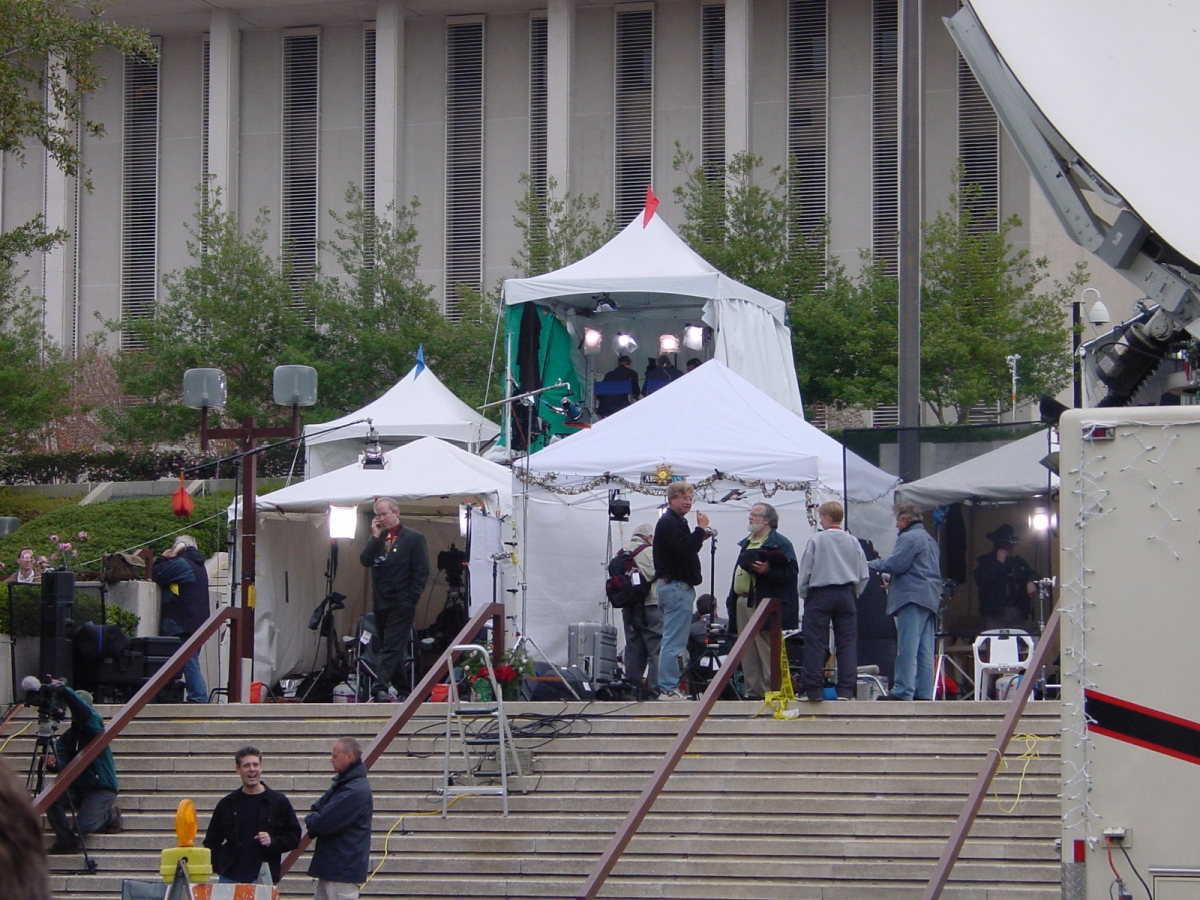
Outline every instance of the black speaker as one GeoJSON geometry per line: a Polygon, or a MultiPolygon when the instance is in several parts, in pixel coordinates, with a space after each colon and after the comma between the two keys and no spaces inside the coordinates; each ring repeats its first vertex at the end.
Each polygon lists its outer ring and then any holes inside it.
{"type": "Polygon", "coordinates": [[[73,572],[48,570],[42,574],[40,613],[40,656],[39,675],[63,679],[73,684],[73,647],[71,636],[74,630],[73,611],[75,580],[73,572]]]}

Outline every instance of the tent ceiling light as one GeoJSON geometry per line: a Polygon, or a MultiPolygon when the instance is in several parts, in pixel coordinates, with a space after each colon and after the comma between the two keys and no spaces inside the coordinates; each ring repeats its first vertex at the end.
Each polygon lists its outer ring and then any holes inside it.
{"type": "Polygon", "coordinates": [[[601,350],[603,336],[602,332],[596,329],[590,328],[585,328],[582,343],[582,349],[586,355],[597,355],[601,350]]]}
{"type": "Polygon", "coordinates": [[[704,326],[688,324],[684,327],[683,346],[693,350],[698,350],[702,349],[704,345],[705,331],[704,326]]]}
{"type": "Polygon", "coordinates": [[[676,353],[680,350],[680,341],[677,335],[671,334],[662,334],[659,339],[659,352],[663,354],[676,353]]]}
{"type": "Polygon", "coordinates": [[[328,522],[329,538],[334,539],[354,539],[356,535],[358,512],[356,507],[340,507],[331,505],[328,510],[328,522]]]}
{"type": "Polygon", "coordinates": [[[385,468],[385,460],[379,440],[379,436],[373,424],[369,422],[369,429],[366,439],[366,446],[362,459],[362,469],[367,470],[381,470],[385,468]]]}
{"type": "Polygon", "coordinates": [[[615,312],[618,310],[618,306],[607,293],[602,293],[597,295],[593,295],[592,299],[596,301],[592,311],[593,314],[598,314],[615,312]]]}
{"type": "Polygon", "coordinates": [[[636,351],[638,347],[638,343],[631,335],[624,333],[618,333],[614,338],[612,344],[614,352],[623,355],[631,354],[636,351]]]}

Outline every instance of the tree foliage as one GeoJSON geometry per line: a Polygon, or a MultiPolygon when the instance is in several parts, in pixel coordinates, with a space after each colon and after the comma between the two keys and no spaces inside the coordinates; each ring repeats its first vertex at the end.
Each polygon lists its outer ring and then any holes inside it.
{"type": "Polygon", "coordinates": [[[1015,251],[1008,237],[1021,221],[1013,215],[994,229],[978,229],[972,218],[970,200],[977,187],[967,184],[950,196],[950,206],[925,226],[925,250],[923,255],[921,394],[941,423],[966,423],[969,411],[978,403],[1010,405],[1011,382],[1007,356],[1019,354],[1017,394],[1020,399],[1056,393],[1068,384],[1071,376],[1070,333],[1065,314],[1071,300],[1088,280],[1085,263],[1078,263],[1065,284],[1057,280],[1047,283],[1048,258],[1031,258],[1026,250],[1015,251]]]}
{"type": "Polygon", "coordinates": [[[120,436],[130,442],[174,440],[196,431],[199,415],[181,405],[182,376],[187,368],[212,367],[225,371],[228,394],[226,417],[234,421],[252,415],[265,421],[289,418],[291,412],[271,403],[273,371],[277,365],[305,363],[310,352],[312,331],[289,286],[287,262],[266,253],[266,210],[261,210],[255,228],[241,232],[235,217],[224,209],[219,192],[212,192],[207,208],[198,204],[187,247],[194,264],[164,277],[166,296],[157,306],[153,317],[105,321],[109,330],[128,332],[142,348],[121,354],[117,361],[117,374],[125,392],[138,400],[110,420],[120,436]]]}
{"type": "Polygon", "coordinates": [[[513,222],[522,235],[522,247],[511,261],[523,277],[531,277],[560,269],[590,255],[607,241],[615,231],[615,218],[611,212],[600,222],[595,221],[600,199],[595,195],[579,195],[568,192],[559,197],[557,180],[547,176],[545,192],[540,191],[528,174],[521,176],[520,181],[526,188],[526,192],[518,203],[513,222]]]}

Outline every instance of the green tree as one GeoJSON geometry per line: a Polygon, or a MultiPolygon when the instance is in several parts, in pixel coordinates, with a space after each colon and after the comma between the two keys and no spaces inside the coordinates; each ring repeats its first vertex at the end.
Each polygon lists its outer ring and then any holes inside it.
{"type": "Polygon", "coordinates": [[[491,301],[460,288],[454,318],[443,316],[430,285],[421,281],[417,274],[420,249],[415,219],[419,204],[416,198],[381,217],[364,204],[364,194],[353,184],[345,192],[346,212],[330,212],[337,224],[335,240],[323,246],[333,254],[343,275],[319,278],[312,307],[319,335],[312,363],[320,373],[321,414],[340,415],[373,400],[411,369],[419,346],[424,346],[426,362],[451,391],[471,405],[482,403],[495,314],[491,301]]]}
{"type": "MultiPolygon", "coordinates": [[[[104,3],[87,0],[0,0],[0,151],[23,161],[27,141],[40,145],[63,172],[86,179],[81,162],[80,142],[84,136],[102,136],[103,124],[84,118],[82,101],[104,83],[94,57],[107,48],[125,55],[155,58],[157,53],[147,34],[104,20],[104,3]]],[[[39,217],[0,235],[0,265],[11,266],[17,257],[49,248],[66,237],[61,231],[46,233],[39,217]]]]}
{"type": "Polygon", "coordinates": [[[45,337],[41,304],[28,288],[20,288],[18,274],[10,267],[0,268],[0,420],[5,424],[0,430],[0,454],[30,450],[43,442],[46,427],[54,418],[68,411],[66,400],[70,389],[71,365],[58,346],[45,337]]]}
{"type": "Polygon", "coordinates": [[[517,204],[517,214],[513,218],[514,225],[522,233],[522,247],[510,262],[525,277],[531,277],[559,269],[586,257],[603,245],[615,231],[615,219],[611,212],[600,222],[595,221],[600,199],[597,195],[557,194],[558,183],[551,175],[547,178],[545,192],[540,191],[527,173],[520,177],[520,183],[526,186],[526,192],[517,204]]]}
{"type": "Polygon", "coordinates": [[[1071,378],[1070,333],[1065,314],[1071,300],[1088,280],[1086,264],[1079,262],[1065,283],[1055,280],[1047,283],[1048,258],[1031,258],[1026,250],[1015,251],[1008,237],[1021,221],[1013,215],[994,229],[980,230],[972,219],[970,198],[977,188],[967,184],[950,196],[950,207],[926,225],[922,275],[922,395],[941,423],[966,423],[969,411],[979,402],[1010,404],[1011,382],[1006,357],[1019,353],[1018,392],[1020,399],[1059,392],[1071,378]]]}
{"type": "Polygon", "coordinates": [[[243,233],[235,217],[224,209],[219,191],[210,193],[207,209],[198,204],[187,247],[194,264],[164,277],[166,296],[150,318],[104,322],[110,331],[128,332],[140,349],[125,352],[116,359],[117,376],[126,394],[139,400],[122,411],[110,411],[109,423],[120,437],[134,443],[178,439],[197,430],[197,413],[181,406],[182,375],[187,368],[212,367],[225,371],[229,395],[225,415],[230,421],[250,416],[279,421],[291,414],[272,402],[273,371],[276,365],[302,363],[311,355],[314,333],[289,286],[287,261],[273,258],[265,251],[267,212],[261,209],[254,228],[243,233]]]}

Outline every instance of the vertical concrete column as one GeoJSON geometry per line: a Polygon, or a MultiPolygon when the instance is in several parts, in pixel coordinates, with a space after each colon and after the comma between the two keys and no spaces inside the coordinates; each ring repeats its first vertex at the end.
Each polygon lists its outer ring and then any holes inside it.
{"type": "Polygon", "coordinates": [[[557,182],[557,192],[560,197],[570,190],[570,143],[572,70],[575,26],[575,0],[548,0],[547,16],[547,176],[557,182]]]}
{"type": "Polygon", "coordinates": [[[726,160],[730,160],[737,152],[751,152],[751,106],[750,95],[751,73],[751,31],[752,27],[751,0],[725,0],[725,150],[726,160]]]}
{"type": "Polygon", "coordinates": [[[229,9],[217,9],[212,12],[210,21],[209,50],[209,75],[208,170],[212,177],[211,185],[220,189],[224,210],[236,213],[239,163],[240,127],[240,33],[236,11],[229,9]]]}
{"type": "MultiPolygon", "coordinates": [[[[44,255],[42,292],[44,299],[44,325],[48,339],[56,342],[69,354],[75,353],[77,337],[77,308],[74,271],[76,229],[77,225],[75,179],[59,168],[48,152],[45,159],[45,181],[43,199],[43,212],[46,231],[51,232],[61,228],[69,237],[44,255]]],[[[56,119],[64,119],[47,92],[47,114],[56,119]]],[[[51,55],[48,65],[59,70],[60,77],[67,77],[61,70],[61,60],[51,55]]]]}
{"type": "Polygon", "coordinates": [[[377,216],[384,219],[389,204],[400,205],[403,180],[404,143],[403,139],[404,89],[404,16],[398,0],[379,0],[376,15],[375,153],[375,211],[377,216]]]}

